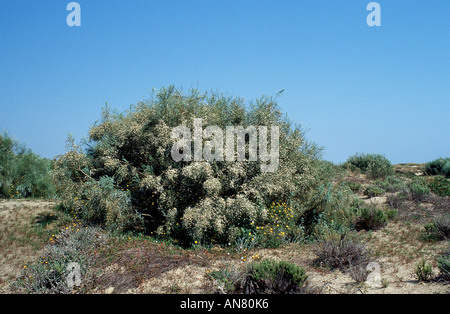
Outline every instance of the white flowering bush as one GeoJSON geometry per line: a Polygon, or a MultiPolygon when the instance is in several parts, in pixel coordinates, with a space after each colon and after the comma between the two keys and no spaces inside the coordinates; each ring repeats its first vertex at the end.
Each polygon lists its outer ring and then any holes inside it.
{"type": "MultiPolygon", "coordinates": [[[[82,150],[75,145],[56,161],[54,174],[63,204],[69,210],[73,210],[82,218],[103,224],[114,229],[125,230],[135,229],[176,239],[187,244],[208,242],[225,243],[235,240],[243,231],[256,225],[264,225],[268,218],[268,205],[280,201],[292,204],[301,204],[307,196],[314,182],[318,149],[305,141],[302,129],[294,126],[280,112],[274,100],[266,97],[249,104],[238,98],[232,98],[216,94],[201,94],[195,90],[186,95],[172,86],[156,92],[149,100],[140,102],[125,113],[117,113],[105,108],[101,120],[91,128],[86,148],[82,150]],[[247,161],[214,160],[210,161],[175,161],[172,157],[172,150],[177,140],[172,137],[172,130],[180,125],[194,129],[194,119],[201,119],[203,128],[214,126],[225,130],[227,126],[263,126],[279,128],[279,155],[276,172],[264,172],[261,167],[265,160],[247,161]]],[[[274,143],[269,135],[268,148],[274,143]]],[[[245,142],[247,156],[250,141],[245,142]]],[[[192,153],[197,148],[192,144],[192,153]]],[[[201,144],[205,145],[206,139],[201,144]]]]}

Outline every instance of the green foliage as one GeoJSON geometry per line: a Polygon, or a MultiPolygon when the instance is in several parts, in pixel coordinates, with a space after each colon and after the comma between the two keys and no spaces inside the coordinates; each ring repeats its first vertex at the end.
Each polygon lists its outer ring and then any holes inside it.
{"type": "MultiPolygon", "coordinates": [[[[358,201],[346,184],[335,184],[329,181],[323,181],[316,188],[311,191],[308,201],[304,204],[305,210],[300,216],[299,221],[304,231],[306,236],[311,238],[316,239],[321,237],[329,232],[343,231],[348,230],[351,226],[354,218],[358,211],[359,205],[358,201]]],[[[327,179],[332,181],[332,178],[327,179]]]]}
{"type": "Polygon", "coordinates": [[[355,226],[356,230],[378,230],[386,226],[388,222],[388,214],[384,211],[375,207],[363,207],[360,216],[356,219],[355,226]]]}
{"type": "Polygon", "coordinates": [[[433,220],[433,222],[426,224],[423,231],[421,235],[422,240],[432,242],[450,239],[450,217],[447,215],[443,215],[445,216],[438,217],[433,220]]]}
{"type": "Polygon", "coordinates": [[[352,191],[352,192],[357,193],[361,190],[362,186],[360,183],[354,182],[347,182],[349,181],[343,183],[348,186],[352,191]]]}
{"type": "Polygon", "coordinates": [[[172,87],[162,89],[149,100],[139,103],[124,113],[113,113],[107,107],[104,111],[102,120],[90,130],[89,146],[86,151],[72,144],[70,150],[56,161],[54,176],[64,205],[69,210],[73,210],[85,219],[95,221],[113,229],[136,229],[166,237],[177,238],[181,244],[204,243],[229,243],[243,235],[242,230],[253,229],[257,225],[264,226],[268,220],[268,206],[273,202],[300,203],[304,201],[313,187],[317,171],[316,162],[319,150],[305,141],[302,130],[293,126],[279,111],[278,105],[270,98],[259,99],[253,104],[245,104],[241,98],[231,98],[215,94],[202,94],[194,90],[186,96],[172,87]],[[280,129],[280,162],[278,171],[271,173],[261,173],[261,162],[231,162],[227,161],[199,162],[175,162],[171,156],[171,150],[176,140],[171,137],[173,127],[184,125],[193,130],[193,118],[201,118],[205,127],[215,125],[224,130],[228,126],[269,126],[278,125],[280,129]]]}
{"type": "Polygon", "coordinates": [[[388,176],[393,174],[393,166],[389,160],[385,156],[378,154],[357,154],[348,158],[344,166],[348,168],[353,171],[359,170],[363,173],[367,174],[368,177],[372,179],[376,179],[388,176]]]}
{"type": "Polygon", "coordinates": [[[388,176],[382,181],[377,181],[375,184],[386,191],[387,192],[393,193],[405,190],[407,187],[406,183],[400,178],[396,176],[388,176]]]}
{"type": "Polygon", "coordinates": [[[424,172],[429,175],[443,175],[447,177],[450,177],[450,158],[440,158],[426,164],[424,168],[424,172]]]}
{"type": "Polygon", "coordinates": [[[428,185],[433,193],[443,197],[450,196],[450,179],[447,178],[443,176],[439,175],[434,177],[430,179],[428,185]]]}
{"type": "Polygon", "coordinates": [[[415,267],[415,272],[416,276],[419,281],[428,281],[431,279],[432,275],[432,266],[429,264],[423,259],[421,260],[423,261],[418,262],[415,267]]]}
{"type": "Polygon", "coordinates": [[[40,157],[24,147],[20,145],[7,134],[0,135],[0,198],[12,198],[43,197],[48,198],[54,196],[54,188],[51,174],[52,164],[50,160],[40,157]]]}
{"type": "Polygon", "coordinates": [[[409,185],[409,189],[411,196],[413,200],[418,200],[418,201],[422,200],[424,196],[429,195],[431,191],[430,189],[425,182],[414,180],[416,181],[412,181],[409,185]]]}
{"type": "Polygon", "coordinates": [[[269,259],[264,260],[248,264],[246,275],[240,288],[241,290],[245,290],[245,294],[268,294],[266,293],[279,294],[294,293],[303,287],[308,277],[304,268],[292,263],[284,261],[277,261],[269,259]]]}
{"type": "Polygon", "coordinates": [[[375,197],[383,195],[387,192],[382,188],[376,185],[372,185],[368,187],[364,190],[364,195],[368,196],[369,197],[375,197]]]}
{"type": "Polygon", "coordinates": [[[438,257],[437,262],[438,268],[442,277],[447,280],[450,280],[450,250],[447,250],[444,254],[438,257]]]}

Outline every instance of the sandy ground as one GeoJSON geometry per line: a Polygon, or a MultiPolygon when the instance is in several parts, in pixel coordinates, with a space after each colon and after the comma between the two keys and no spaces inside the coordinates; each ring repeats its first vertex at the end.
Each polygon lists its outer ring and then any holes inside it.
{"type": "MultiPolygon", "coordinates": [[[[379,277],[372,281],[362,284],[357,284],[350,276],[339,271],[331,271],[317,268],[312,265],[315,257],[313,251],[314,245],[291,245],[277,249],[262,249],[249,252],[245,262],[238,258],[222,257],[213,260],[209,260],[203,264],[196,263],[182,266],[162,273],[157,276],[144,280],[138,288],[129,289],[126,293],[190,293],[195,294],[212,293],[221,289],[209,279],[210,272],[221,269],[238,269],[253,260],[251,255],[266,258],[282,259],[296,263],[306,268],[309,276],[309,283],[325,294],[363,293],[376,294],[450,294],[450,284],[442,281],[418,282],[414,273],[416,263],[424,258],[432,263],[435,275],[437,271],[435,259],[444,250],[448,243],[444,241],[436,243],[427,243],[420,241],[418,236],[423,225],[397,221],[378,231],[369,233],[362,233],[362,237],[375,257],[373,261],[379,265],[379,277]]],[[[34,200],[30,201],[20,200],[0,201],[0,238],[2,246],[2,251],[0,255],[0,292],[5,292],[5,288],[19,273],[23,266],[25,261],[31,261],[37,258],[45,242],[40,239],[32,240],[37,235],[26,230],[32,229],[36,219],[40,214],[52,212],[55,204],[49,201],[34,200]]],[[[114,287],[109,287],[97,293],[115,293],[114,287]]],[[[112,265],[105,271],[116,272],[121,271],[112,265]]]]}

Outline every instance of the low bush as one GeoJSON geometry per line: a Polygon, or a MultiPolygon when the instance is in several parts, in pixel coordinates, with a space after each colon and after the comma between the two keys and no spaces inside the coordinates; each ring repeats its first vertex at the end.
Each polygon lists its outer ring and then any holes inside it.
{"type": "Polygon", "coordinates": [[[338,269],[344,272],[349,272],[356,268],[366,268],[368,261],[368,253],[366,247],[362,244],[359,243],[347,233],[345,233],[339,236],[334,235],[327,239],[319,241],[314,251],[317,257],[314,262],[315,266],[333,269],[338,269]]]}
{"type": "Polygon", "coordinates": [[[68,277],[71,271],[68,267],[70,263],[77,263],[79,266],[81,284],[85,284],[90,280],[88,277],[94,274],[88,274],[93,260],[93,251],[104,243],[105,237],[98,228],[88,228],[79,224],[71,225],[62,229],[62,232],[51,238],[49,243],[44,250],[42,255],[37,261],[24,265],[22,272],[14,284],[17,292],[31,294],[67,294],[72,293],[72,288],[68,284],[68,277]]]}
{"type": "Polygon", "coordinates": [[[344,182],[344,184],[348,186],[352,191],[352,192],[357,193],[361,190],[362,186],[360,183],[354,182],[344,182]]]}
{"type": "Polygon", "coordinates": [[[405,190],[407,187],[406,183],[400,178],[396,176],[388,176],[382,181],[377,181],[375,184],[380,187],[387,192],[392,193],[393,193],[405,190]]]}
{"type": "Polygon", "coordinates": [[[372,230],[376,231],[386,226],[388,222],[388,214],[384,211],[375,207],[363,207],[360,216],[356,219],[355,224],[355,229],[359,231],[362,230],[368,230],[366,231],[372,230]]]}
{"type": "Polygon", "coordinates": [[[242,280],[238,285],[238,290],[243,292],[246,294],[290,294],[298,292],[305,284],[308,277],[304,268],[292,263],[284,261],[277,261],[268,259],[248,264],[246,274],[242,280]]]}
{"type": "Polygon", "coordinates": [[[450,179],[445,177],[441,175],[430,178],[428,185],[433,193],[437,194],[439,196],[445,197],[450,196],[450,179]]]}
{"type": "Polygon", "coordinates": [[[393,174],[394,170],[393,166],[389,160],[385,156],[378,154],[357,154],[348,158],[344,165],[346,167],[353,171],[358,170],[366,174],[369,178],[374,179],[382,178],[393,174]]]}
{"type": "Polygon", "coordinates": [[[432,175],[443,175],[447,177],[450,177],[450,158],[440,158],[426,164],[424,168],[424,170],[425,174],[432,175]]]}
{"type": "Polygon", "coordinates": [[[386,201],[389,206],[390,207],[394,209],[402,209],[404,206],[408,198],[408,196],[406,193],[400,192],[401,193],[390,195],[388,195],[386,201]]]}
{"type": "Polygon", "coordinates": [[[409,184],[409,191],[412,199],[416,201],[420,201],[424,199],[425,196],[429,195],[431,191],[429,187],[427,186],[425,182],[418,181],[414,181],[409,184]]]}
{"type": "Polygon", "coordinates": [[[371,198],[374,197],[381,196],[385,194],[386,192],[384,189],[376,185],[372,185],[368,187],[364,190],[364,195],[365,195],[371,198]]]}
{"type": "Polygon", "coordinates": [[[423,240],[428,241],[440,241],[450,239],[450,219],[447,215],[445,216],[437,217],[430,223],[425,225],[421,236],[423,240]]]}
{"type": "Polygon", "coordinates": [[[443,279],[448,280],[450,281],[450,249],[445,252],[445,253],[438,257],[437,261],[437,265],[440,272],[440,275],[443,279]]]}

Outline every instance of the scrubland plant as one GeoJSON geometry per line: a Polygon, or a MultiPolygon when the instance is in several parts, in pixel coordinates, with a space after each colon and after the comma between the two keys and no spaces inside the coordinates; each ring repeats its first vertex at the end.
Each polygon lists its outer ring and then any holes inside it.
{"type": "Polygon", "coordinates": [[[366,174],[369,178],[374,179],[382,178],[393,174],[393,167],[391,163],[385,156],[378,154],[357,154],[348,158],[346,162],[344,163],[344,167],[348,168],[353,171],[360,171],[366,174]]]}
{"type": "MultiPolygon", "coordinates": [[[[262,98],[248,105],[242,99],[207,93],[202,94],[194,90],[186,95],[173,87],[163,88],[148,100],[139,103],[123,114],[105,108],[100,122],[91,128],[87,148],[83,149],[75,145],[56,161],[54,175],[64,206],[89,221],[94,221],[113,229],[127,230],[134,229],[178,239],[186,244],[211,242],[224,243],[233,242],[255,226],[263,226],[269,221],[268,208],[273,202],[284,202],[288,204],[302,204],[314,187],[317,169],[315,165],[319,149],[307,142],[301,129],[292,125],[279,111],[278,105],[270,98],[262,98]],[[181,125],[193,129],[194,118],[202,119],[203,127],[216,126],[224,130],[229,126],[279,126],[279,166],[276,172],[261,172],[261,166],[265,161],[175,161],[170,154],[177,139],[172,138],[172,129],[181,125]]],[[[191,144],[192,152],[196,150],[195,144],[191,144]]],[[[298,205],[294,210],[302,211],[298,205]]],[[[207,142],[204,138],[202,144],[207,142]]]]}
{"type": "Polygon", "coordinates": [[[54,194],[54,188],[51,174],[52,164],[50,160],[42,158],[23,146],[17,143],[9,134],[4,134],[0,136],[0,198],[52,197],[54,194]]]}
{"type": "Polygon", "coordinates": [[[316,258],[314,262],[316,266],[332,269],[338,269],[344,272],[350,272],[360,268],[365,269],[368,263],[368,252],[365,246],[357,241],[356,237],[350,233],[346,232],[341,234],[336,233],[332,233],[325,237],[320,241],[318,243],[315,249],[316,258]]]}
{"type": "Polygon", "coordinates": [[[446,280],[450,280],[450,247],[445,253],[438,257],[437,262],[438,268],[440,272],[440,276],[444,279],[446,280]]]}
{"type": "Polygon", "coordinates": [[[429,195],[431,191],[430,189],[425,182],[417,180],[413,181],[409,184],[409,190],[411,198],[416,201],[422,201],[425,196],[429,195]]]}
{"type": "Polygon", "coordinates": [[[367,230],[365,231],[374,230],[378,230],[386,226],[388,222],[388,213],[384,211],[373,206],[368,207],[364,207],[361,209],[361,213],[359,217],[355,220],[355,226],[356,230],[367,230]]]}
{"type": "Polygon", "coordinates": [[[415,265],[415,272],[416,276],[419,281],[429,281],[432,277],[432,275],[433,273],[431,264],[428,264],[426,260],[424,259],[423,259],[415,265]]]}
{"type": "Polygon", "coordinates": [[[426,164],[424,168],[424,172],[429,175],[445,175],[446,177],[450,177],[450,158],[440,158],[426,164]]]}
{"type": "Polygon", "coordinates": [[[308,277],[304,268],[292,263],[284,261],[277,261],[270,259],[265,259],[265,260],[254,262],[248,265],[245,275],[241,281],[236,284],[239,290],[247,294],[290,294],[298,292],[305,284],[308,277]]]}

